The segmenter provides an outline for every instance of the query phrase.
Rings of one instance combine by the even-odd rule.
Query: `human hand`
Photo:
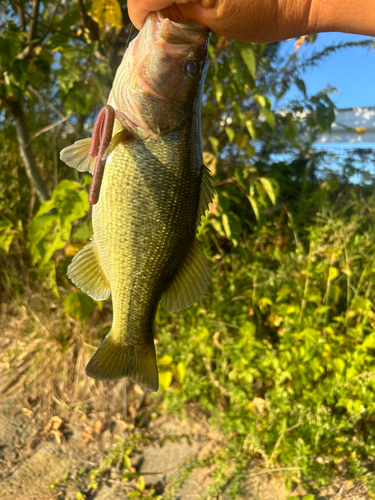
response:
[[[128,0],[129,17],[137,28],[141,29],[148,14],[153,11],[161,10],[163,15],[175,21],[196,23],[226,37],[236,39],[256,42],[281,40],[285,35],[286,26],[279,22],[281,17],[294,19],[303,17],[303,13],[298,12],[303,9],[304,0],[294,0],[289,3],[283,0],[276,2],[272,0],[180,0],[174,1],[170,0]],[[287,12],[281,6],[285,3]]]
[[[286,0],[175,0],[128,0],[129,17],[137,28],[141,29],[148,14],[153,11],[161,10],[164,16],[176,21],[192,22],[208,28],[221,35],[234,39],[253,42],[272,42],[307,34],[328,31],[339,31],[370,35],[375,35],[375,9],[372,0],[361,0],[360,4],[353,0]]]

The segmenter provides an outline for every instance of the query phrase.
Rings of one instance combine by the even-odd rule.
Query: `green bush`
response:
[[[375,314],[372,300],[375,265],[375,233],[370,199],[366,214],[358,202],[355,208],[320,214],[315,225],[294,234],[286,213],[283,222],[275,220],[257,229],[229,253],[216,256],[211,287],[200,303],[177,315],[159,311],[160,331],[161,385],[166,391],[165,404],[169,411],[181,411],[187,402],[196,401],[206,413],[211,423],[229,436],[226,452],[218,461],[235,460],[239,473],[232,478],[240,487],[241,470],[253,456],[261,457],[267,467],[281,466],[288,472],[290,484],[292,480],[318,485],[326,484],[337,472],[338,465],[345,463],[351,477],[359,478],[375,491],[375,481],[363,465],[375,456],[374,424],[375,416]]]

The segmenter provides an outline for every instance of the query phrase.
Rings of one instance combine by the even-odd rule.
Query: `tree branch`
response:
[[[36,165],[34,156],[29,145],[30,141],[28,128],[22,106],[20,101],[10,102],[12,101],[5,101],[8,108],[13,116],[15,122],[17,139],[21,158],[24,164],[25,170],[32,186],[35,190],[41,202],[48,200],[50,197],[48,193],[47,186],[42,178]]]
[[[61,120],[65,120],[66,119],[65,115],[58,110],[47,98],[47,97],[40,93],[29,84],[28,86],[28,90],[33,93],[36,97],[51,109]],[[69,124],[70,129],[69,132],[71,132],[75,131],[75,127],[70,123]]]
[[[98,23],[93,20],[87,13],[83,0],[78,0],[78,4],[83,24],[85,28],[89,30],[91,40],[95,41],[99,41],[99,28]]]
[[[32,136],[27,145],[27,148],[33,140],[40,135],[41,135],[46,132],[53,129],[54,128],[67,121],[67,120],[71,117],[67,116],[56,122],[48,126],[47,126],[40,130]]]
[[[58,28],[57,28],[52,32],[57,33],[58,33],[66,36],[72,38],[82,41],[82,40],[79,35],[78,37],[75,33],[71,32],[64,31]],[[50,29],[50,26],[46,24],[39,20],[38,23],[38,25],[44,28],[49,29]],[[33,18],[32,15],[25,11],[24,13],[30,20]]]
[[[33,0],[31,18],[29,27],[27,40],[29,44],[35,37],[37,24],[38,22],[39,12],[40,0]]]
[[[22,31],[26,31],[25,14],[25,12],[22,4],[22,0],[15,0],[15,1],[17,8],[17,12],[19,20],[20,26],[20,30]]]
[[[21,60],[25,59],[30,55],[34,48],[30,43],[35,37],[39,14],[40,0],[33,0],[32,11],[30,18],[30,22],[28,31],[27,36],[27,41],[28,45],[24,49],[24,50],[17,55],[17,59]],[[17,2],[17,10],[19,6]],[[23,14],[26,12],[22,10]],[[23,19],[24,23],[26,21]]]
[[[51,17],[50,22],[49,22],[45,32],[44,33],[41,37],[39,41],[39,43],[42,43],[49,33],[51,29],[51,27],[57,12],[59,7],[60,7],[61,0],[58,0],[57,4],[53,12]]]

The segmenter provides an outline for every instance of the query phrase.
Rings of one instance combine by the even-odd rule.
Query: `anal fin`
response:
[[[195,238],[190,247],[184,260],[173,277],[171,282],[163,293],[161,300],[163,307],[169,311],[176,311],[184,309],[188,307],[199,299],[205,292],[208,286],[210,276],[206,260],[202,252],[196,239]],[[201,176],[200,194],[197,213],[196,226],[200,225],[201,218],[204,217],[210,203],[215,192],[214,188],[215,182],[211,176],[208,168],[203,164]]]
[[[104,300],[110,296],[110,284],[104,273],[93,241],[92,241],[75,255],[71,263],[68,267],[68,276],[75,285],[88,295],[95,300]]]
[[[205,292],[208,286],[210,275],[205,257],[202,252],[196,239],[195,238],[190,247],[184,260],[176,272],[171,282],[163,293],[161,300],[163,307],[169,311],[176,311],[184,309],[188,307],[199,299]]]
[[[214,179],[211,177],[209,169],[204,165],[202,167],[201,180],[200,195],[198,207],[197,220],[197,228],[200,224],[201,218],[205,216],[205,212],[209,209],[209,205],[212,201],[213,196],[215,193],[215,188],[214,190],[215,183]]]

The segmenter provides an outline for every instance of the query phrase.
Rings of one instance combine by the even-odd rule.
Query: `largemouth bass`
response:
[[[91,242],[75,256],[68,269],[68,277],[82,290],[97,301],[112,295],[113,309],[113,324],[111,330],[87,365],[87,374],[95,379],[112,380],[128,377],[146,389],[158,391],[158,375],[153,335],[153,322],[159,302],[168,310],[173,311],[184,309],[199,299],[206,290],[209,279],[207,263],[196,239],[197,228],[212,198],[213,182],[208,170],[203,164],[200,133],[200,104],[207,63],[207,48],[209,33],[206,29],[180,24],[166,19],[159,13],[151,13],[139,35],[130,44],[118,69],[108,101],[108,109],[113,110],[114,126],[110,143],[100,160],[105,167],[102,181],[96,182],[94,201],[101,193],[92,213],[94,235]],[[94,172],[96,158],[88,155],[98,149],[94,136],[75,143],[61,152],[61,160],[81,171]]]

